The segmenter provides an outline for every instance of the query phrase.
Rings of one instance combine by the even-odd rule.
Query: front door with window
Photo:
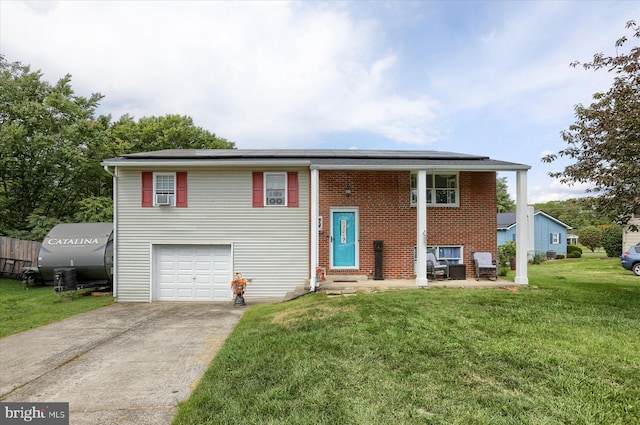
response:
[[[358,246],[357,209],[332,209],[331,214],[331,231],[330,240],[331,268],[338,269],[358,269]]]

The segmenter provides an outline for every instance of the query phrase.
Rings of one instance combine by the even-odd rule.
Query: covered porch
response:
[[[443,230],[433,226],[434,220],[450,221],[450,226],[471,227],[476,213],[495,216],[495,172],[511,171],[517,174],[517,220],[523,223],[527,222],[527,172],[529,166],[498,161],[484,157],[438,152],[384,152],[379,155],[355,152],[352,157],[312,158],[310,165],[310,205],[311,209],[310,248],[310,289],[315,290],[335,285],[323,280],[317,270],[322,270],[330,277],[353,274],[366,275],[357,281],[360,288],[390,286],[395,287],[460,286],[462,281],[440,281],[427,278],[427,247],[442,243],[433,239],[434,231],[442,234]],[[411,175],[411,223],[406,213],[403,219],[404,257],[398,260],[394,256],[387,264],[394,261],[407,265],[406,248],[413,249],[413,269],[409,276],[392,276],[387,284],[388,277],[383,281],[374,280],[371,264],[359,264],[357,256],[350,270],[341,270],[331,257],[331,243],[336,240],[331,222],[335,210],[346,211],[358,219],[361,214],[365,222],[372,214],[362,200],[375,198],[376,190],[367,182],[365,191],[362,179],[363,172],[372,180],[383,172],[399,173],[405,173],[408,182]],[[478,208],[462,205],[459,197],[463,189],[457,186],[454,202],[441,208],[433,205],[433,198],[436,194],[432,179],[428,184],[427,179],[436,174],[451,174],[465,181],[464,191],[467,198],[491,198],[493,205],[486,203],[487,207]],[[527,284],[527,225],[522,225],[516,237],[517,247],[515,284]],[[472,251],[488,251],[497,254],[497,243],[478,243],[472,228],[468,233],[476,241],[468,244],[467,250],[458,261],[472,267],[470,258]],[[398,230],[395,216],[389,216],[389,209],[382,206],[376,220],[387,224],[388,229],[377,233],[382,239],[392,239]],[[397,208],[407,210],[404,199],[391,194],[389,202],[384,202],[378,197],[375,201],[379,203],[395,203]],[[373,241],[371,237],[362,237],[356,233],[355,250],[360,253],[359,243],[365,244],[364,252]],[[483,233],[495,235],[496,230],[484,221]],[[476,175],[483,175],[483,183],[469,183]],[[460,232],[458,228],[458,244],[465,245]],[[473,279],[468,285],[481,285]],[[364,210],[369,212],[369,217],[364,217]]]

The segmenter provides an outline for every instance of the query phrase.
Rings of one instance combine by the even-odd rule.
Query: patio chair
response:
[[[472,256],[475,268],[476,276],[476,280],[480,280],[480,276],[485,275],[490,280],[497,280],[497,265],[495,260],[490,252],[473,252]]]
[[[448,261],[444,259],[438,260],[434,254],[428,251],[427,256],[427,278],[430,274],[435,280],[439,278],[443,280],[449,278],[449,265]]]

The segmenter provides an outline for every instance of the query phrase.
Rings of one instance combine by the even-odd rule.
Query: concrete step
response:
[[[326,278],[326,282],[358,282],[367,281],[368,277],[365,275],[327,275]]]
[[[289,292],[285,294],[284,298],[285,300],[289,300],[295,298],[308,292],[309,292],[310,288],[308,284],[304,285],[297,286],[294,290]]]

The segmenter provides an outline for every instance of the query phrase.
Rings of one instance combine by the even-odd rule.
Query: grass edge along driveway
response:
[[[620,269],[619,261],[592,259],[551,262],[530,266],[530,285],[513,291],[489,289],[459,290],[439,289],[395,291],[345,297],[329,297],[316,293],[288,303],[256,306],[246,312],[188,401],[181,403],[174,424],[514,424],[640,424],[640,280]]]
[[[25,290],[21,281],[9,279],[0,279],[0,338],[51,323],[113,303],[113,297],[109,296],[96,297],[88,295],[79,295],[73,299],[66,295],[59,298],[55,293],[52,286],[36,286]]]

